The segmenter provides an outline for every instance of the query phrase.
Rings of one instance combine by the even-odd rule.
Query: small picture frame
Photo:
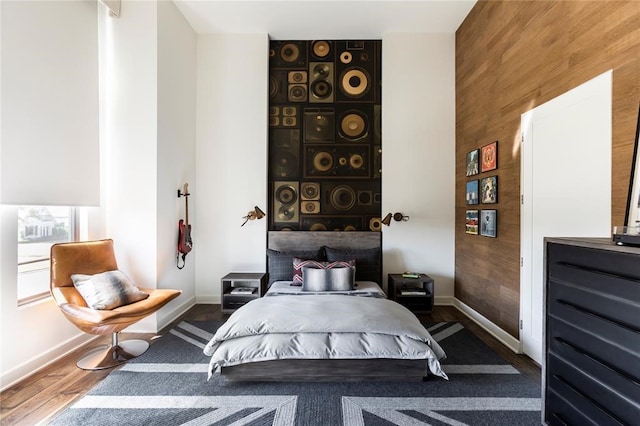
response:
[[[479,203],[479,180],[473,180],[466,183],[466,205],[475,205]]]
[[[466,156],[466,176],[471,176],[479,174],[479,148],[469,152]]]
[[[467,234],[478,235],[478,210],[466,210],[465,219],[465,233]]]
[[[482,204],[492,204],[497,203],[498,195],[498,185],[497,176],[494,175],[481,179],[480,184],[480,199]]]
[[[497,164],[498,148],[497,150],[498,141],[496,141],[481,147],[480,152],[480,171],[485,172],[497,169]]]
[[[481,210],[479,219],[480,225],[480,235],[495,238],[497,234],[497,210]]]

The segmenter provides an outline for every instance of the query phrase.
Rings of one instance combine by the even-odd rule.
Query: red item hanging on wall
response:
[[[188,213],[188,198],[190,195],[188,191],[188,183],[185,183],[182,191],[178,190],[178,197],[185,196],[185,219],[180,219],[178,225],[178,237],[177,256],[176,260],[178,269],[182,269],[185,265],[185,259],[187,254],[192,250],[193,244],[191,236],[191,225],[189,224]],[[182,259],[182,265],[180,265],[180,256]]]

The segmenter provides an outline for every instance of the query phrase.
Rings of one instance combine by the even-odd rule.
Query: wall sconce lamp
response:
[[[406,216],[401,213],[397,212],[393,214],[392,213],[388,213],[381,222],[385,225],[388,226],[390,225],[392,217],[395,221],[408,221],[410,216]]]
[[[246,216],[243,217],[245,220],[241,226],[241,227],[245,225],[249,220],[260,219],[264,218],[265,217],[265,213],[257,206],[255,206],[253,210],[249,211]]]

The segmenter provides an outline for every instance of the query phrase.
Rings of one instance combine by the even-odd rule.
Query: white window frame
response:
[[[17,278],[16,283],[17,287],[17,304],[20,306],[35,302],[50,297],[49,285],[50,275],[50,257],[48,256],[32,260],[25,261],[17,263]],[[78,241],[80,233],[80,209],[77,207],[68,207],[69,211],[69,241]],[[40,282],[45,290],[34,293],[21,297],[20,294],[20,286],[25,284],[26,278],[38,281],[40,288]],[[55,243],[60,241],[52,241],[51,246]]]

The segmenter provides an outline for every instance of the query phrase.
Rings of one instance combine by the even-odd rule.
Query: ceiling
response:
[[[327,0],[299,0],[293,1],[271,0],[173,0],[176,5],[197,33],[201,34],[214,33],[268,33],[272,39],[287,40],[340,39],[381,39],[385,32],[405,33],[454,33],[477,1],[475,0],[412,0],[408,1],[390,0],[355,0],[349,1]]]

